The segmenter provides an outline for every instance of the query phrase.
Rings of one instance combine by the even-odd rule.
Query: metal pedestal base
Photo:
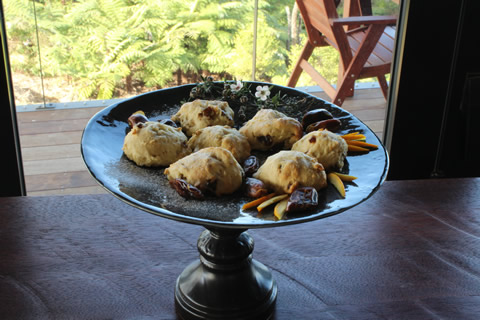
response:
[[[253,240],[244,230],[226,229],[210,229],[203,232],[198,241],[198,249],[200,253],[200,260],[189,265],[178,277],[175,290],[175,300],[177,312],[183,319],[267,319],[271,317],[273,312],[277,294],[277,286],[270,271],[262,264],[252,258]]]

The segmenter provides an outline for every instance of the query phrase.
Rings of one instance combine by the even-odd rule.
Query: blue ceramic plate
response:
[[[276,221],[271,210],[259,215],[255,209],[241,211],[242,204],[252,200],[244,196],[240,191],[228,196],[217,197],[207,197],[204,201],[184,199],[171,188],[163,172],[165,168],[149,168],[139,167],[125,157],[122,150],[124,138],[128,130],[128,117],[137,110],[143,110],[148,118],[152,120],[168,118],[178,110],[183,102],[188,100],[194,84],[159,90],[137,96],[112,105],[95,114],[84,129],[81,144],[82,156],[90,173],[101,185],[115,196],[133,206],[154,214],[179,221],[213,227],[250,229],[254,228],[278,226],[304,222],[337,214],[355,206],[369,198],[385,180],[388,168],[388,155],[376,135],[364,124],[350,113],[332,104],[296,89],[264,83],[248,82],[253,92],[258,84],[272,86],[272,96],[279,92],[283,95],[313,99],[319,108],[325,108],[342,121],[342,128],[336,133],[341,134],[360,130],[366,137],[368,142],[378,145],[378,149],[365,154],[348,156],[344,172],[359,177],[354,182],[346,184],[346,196],[343,200],[331,185],[319,192],[319,205],[315,210],[288,214],[284,220]],[[259,158],[263,159],[269,154],[259,154]]]

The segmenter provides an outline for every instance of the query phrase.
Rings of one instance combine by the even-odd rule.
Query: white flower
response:
[[[232,91],[232,92],[236,92],[240,91],[243,87],[243,83],[241,81],[237,80],[237,81],[235,84],[231,84],[230,87]]]
[[[265,86],[257,86],[255,96],[263,101],[267,100],[268,96],[269,98],[270,92],[268,87],[267,85]]]

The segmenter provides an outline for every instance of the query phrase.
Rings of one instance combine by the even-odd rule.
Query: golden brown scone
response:
[[[291,193],[296,189],[300,187],[312,187],[319,190],[327,186],[326,175],[324,168],[315,158],[309,156],[302,152],[294,151],[281,151],[267,158],[265,162],[252,177],[254,177],[264,182],[268,188],[278,193]]]
[[[230,194],[236,191],[242,184],[244,174],[242,168],[235,159],[230,151],[220,147],[211,147],[202,149],[185,157],[170,165],[164,172],[167,176],[168,180],[181,179],[203,191],[210,191],[214,193],[218,196],[225,194]]]
[[[208,126],[219,125],[226,125],[234,127],[234,112],[225,101],[205,100],[201,100],[197,99],[197,100],[183,104],[180,109],[171,119],[176,122],[179,122],[186,135],[190,136],[198,130]]]
[[[338,135],[327,130],[323,130],[321,131],[315,131],[311,132],[298,141],[293,145],[292,150],[303,152],[317,159],[324,167],[326,171],[339,170],[343,168],[345,157],[347,156],[348,148],[347,144],[343,138]]]
[[[217,125],[204,128],[199,130],[189,139],[188,144],[189,148],[194,152],[207,147],[222,147],[230,151],[238,162],[241,163],[250,155],[250,145],[246,137],[238,132],[239,131],[228,126],[223,126]]]
[[[288,149],[298,140],[302,137],[303,129],[300,122],[292,118],[288,117],[282,113],[275,110],[267,109],[262,109],[238,131],[246,136],[251,146],[252,150],[268,150],[277,145],[281,145],[285,148]]]
[[[126,156],[140,166],[145,166],[149,167],[158,166],[167,166],[188,154],[191,152],[187,145],[187,138],[180,128],[176,128],[157,122],[149,121],[145,123],[138,123],[129,131],[124,140],[123,150]]]

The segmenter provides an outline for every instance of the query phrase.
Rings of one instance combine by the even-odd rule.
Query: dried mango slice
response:
[[[258,212],[260,212],[264,209],[270,205],[278,202],[288,197],[288,194],[282,194],[284,195],[279,195],[267,200],[260,204],[257,208]]]
[[[246,210],[257,206],[275,196],[275,193],[272,193],[254,200],[244,204],[242,207],[242,210]]]
[[[327,176],[328,181],[332,184],[342,197],[345,198],[346,194],[344,185],[342,181],[339,176],[334,173],[329,173]]]

